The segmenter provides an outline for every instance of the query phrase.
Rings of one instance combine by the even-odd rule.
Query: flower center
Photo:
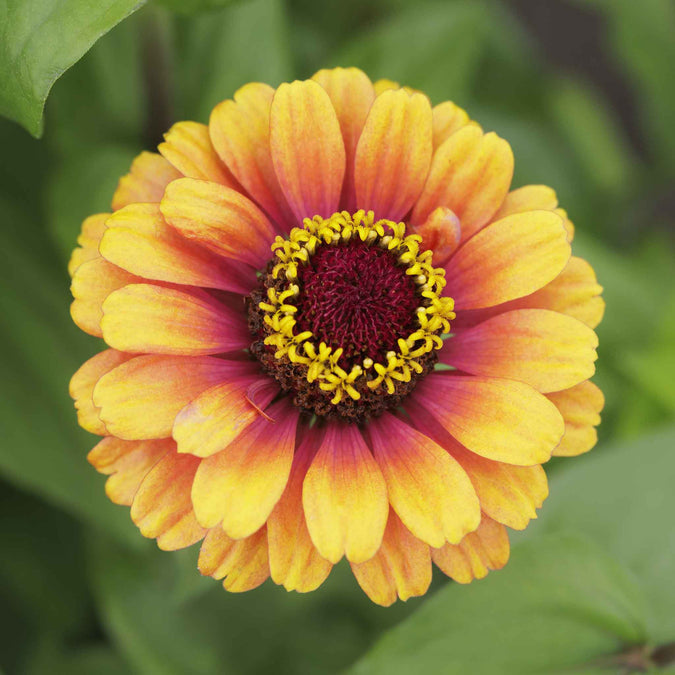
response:
[[[344,211],[327,218],[305,219],[303,227],[293,229],[286,240],[278,236],[271,249],[276,253],[261,276],[261,286],[249,296],[249,326],[253,339],[250,352],[259,360],[264,370],[277,380],[298,407],[309,413],[361,422],[399,404],[437,361],[436,351],[443,345],[441,335],[450,331],[449,319],[454,318],[452,298],[440,295],[445,285],[444,270],[432,268],[430,251],[419,252],[419,235],[405,235],[405,224],[375,219],[372,212],[360,211],[352,215]]]

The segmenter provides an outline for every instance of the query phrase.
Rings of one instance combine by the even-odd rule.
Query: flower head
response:
[[[289,590],[308,591],[320,586],[338,560],[346,556],[361,587],[378,604],[423,594],[430,583],[432,561],[451,578],[466,583],[504,565],[510,552],[506,528],[524,529],[548,494],[543,464],[553,455],[576,455],[592,448],[603,399],[593,383],[597,325],[604,307],[594,273],[584,260],[570,256],[573,227],[550,188],[534,185],[510,190],[514,160],[508,143],[469,120],[465,112],[449,102],[432,107],[425,95],[386,82],[374,83],[354,68],[319,71],[311,80],[272,87],[251,83],[214,108],[208,126],[191,122],[174,124],[156,153],[142,153],[119,183],[110,212],[87,218],[71,262],[74,320],[83,330],[103,338],[110,348],[87,361],[72,378],[71,387],[81,426],[104,437],[88,457],[97,470],[110,475],[105,488],[112,501],[130,506],[133,521],[163,549],[178,549],[202,540],[199,570],[220,579],[231,592],[252,589],[269,577]]]

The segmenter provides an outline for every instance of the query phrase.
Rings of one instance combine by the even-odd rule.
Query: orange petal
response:
[[[161,210],[168,223],[174,227],[184,236],[208,247],[219,254],[261,268],[271,257],[270,247],[277,232],[263,213],[250,200],[234,190],[211,182],[186,178],[174,182],[169,186],[161,203]]]
[[[414,400],[427,410],[454,438],[471,451],[488,459],[524,466],[539,464],[548,460],[564,433],[564,422],[556,407],[544,396],[528,385],[518,381],[484,377],[440,374],[431,374],[424,379],[413,392]]]
[[[129,173],[120,179],[112,200],[112,210],[117,210],[132,203],[141,202],[160,202],[167,184],[183,175],[165,159],[156,153],[142,152],[132,163]]]
[[[391,505],[406,526],[415,537],[432,546],[440,547],[447,541],[457,543],[469,532],[475,529],[480,521],[480,505],[469,478],[460,465],[441,447],[432,440],[393,415],[387,413],[372,421],[368,426],[375,458],[384,476]]]
[[[250,340],[243,311],[239,313],[200,290],[183,291],[147,284],[132,284],[110,294],[104,302],[101,326],[105,341],[111,346],[124,351],[193,356],[229,352],[248,347]]]
[[[106,434],[106,428],[99,416],[100,410],[93,402],[93,391],[96,384],[101,377],[129,359],[133,358],[133,354],[128,354],[111,349],[109,349],[95,355],[87,361],[75,372],[70,381],[69,392],[74,401],[79,425],[86,430],[95,434],[102,435]]]
[[[234,540],[227,536],[219,526],[208,531],[200,550],[198,566],[201,573],[217,579],[223,578],[223,587],[230,592],[243,592],[254,589],[263,583],[269,576],[266,528],[262,528],[250,537],[244,539]]]
[[[534,210],[541,210],[552,211],[557,208],[558,204],[557,196],[553,189],[544,185],[528,185],[509,192],[497,213],[495,214],[494,219],[498,220],[507,216]]]
[[[185,452],[201,457],[208,457],[224,449],[254,422],[263,415],[270,416],[264,410],[280,391],[275,381],[258,373],[252,373],[229,379],[205,391],[193,400],[177,415],[173,428],[173,436],[177,443],[179,452]],[[247,395],[250,389],[255,389],[257,396],[254,401]]]
[[[222,451],[203,460],[197,472],[192,490],[192,500],[200,523],[206,527],[213,527],[220,523],[228,536],[237,539],[249,536],[263,526],[285,488],[292,464],[299,411],[285,398],[269,408],[269,415],[273,422],[263,417],[256,419],[250,426]]]
[[[386,91],[393,90],[397,90],[401,88],[400,83],[389,79],[383,78],[374,82],[374,88],[376,95],[380,96],[379,95]]]
[[[421,430],[445,449],[462,467],[469,477],[479,499],[482,511],[497,521],[518,530],[524,529],[530,520],[536,517],[536,509],[541,507],[548,494],[548,486],[545,473],[541,465],[527,466],[515,466],[483,458],[467,450],[444,429],[425,408],[413,399],[409,399],[406,404],[406,410],[417,428]]]
[[[601,296],[602,286],[598,285],[596,275],[590,264],[581,258],[571,257],[563,270],[553,281],[534,293],[515,301],[509,308],[528,307],[549,309],[569,315],[581,321],[590,327],[595,328],[600,322],[604,313],[605,303]]]
[[[111,434],[127,440],[135,440],[170,437],[175,417],[182,408],[204,391],[218,383],[241,374],[246,366],[239,362],[211,357],[184,357],[147,355],[133,358],[100,378],[94,389],[94,404],[100,408],[100,416]]]
[[[574,226],[569,220],[565,211],[557,208],[558,202],[555,191],[548,186],[540,185],[529,185],[514,190],[508,194],[498,212],[494,215],[493,219],[498,220],[509,215],[535,210],[546,210],[553,211],[563,219],[563,224],[567,232],[568,241],[572,242],[574,235]]]
[[[336,564],[344,554],[352,562],[364,562],[372,557],[380,547],[387,519],[388,507],[386,484],[380,470],[356,425],[346,425],[331,423],[307,474],[303,486],[303,505],[310,535],[321,556]]]
[[[277,90],[273,100],[270,116],[270,144],[274,169],[285,196],[299,225],[305,217],[311,218],[316,215],[327,217],[337,211],[343,183],[346,163],[345,148],[336,112],[326,91],[316,82],[309,80],[282,84]]]
[[[412,230],[423,238],[421,246],[433,252],[433,262],[435,266],[443,266],[458,247],[461,239],[461,227],[459,219],[451,210],[445,207],[439,207],[430,213],[426,221]]]
[[[111,214],[106,213],[102,213],[93,215],[85,219],[82,225],[81,232],[77,239],[78,247],[73,250],[68,265],[68,271],[71,278],[79,266],[83,263],[96,258],[100,257],[98,247],[106,227],[105,223]]]
[[[207,125],[191,121],[185,121],[174,124],[168,132],[164,135],[165,141],[158,146],[159,152],[183,175],[187,177],[216,182],[231,188],[238,188],[237,182],[225,165],[218,156],[211,142]]]
[[[467,113],[461,108],[449,101],[447,101],[433,107],[432,111],[433,119],[433,144],[434,150],[437,148],[455,132],[471,123],[475,125],[475,122],[471,122]]]
[[[597,337],[593,331],[580,321],[560,313],[541,309],[521,309],[500,314],[470,329],[458,332],[445,343],[440,355],[441,361],[467,373],[520,380],[545,393],[568,388],[591,377],[595,371]]]
[[[460,219],[463,238],[468,238],[489,222],[502,203],[508,192],[513,173],[513,154],[508,143],[493,133],[483,134],[479,127],[470,125],[456,131],[435,151],[426,183],[412,214],[411,221],[416,224],[423,222],[434,209],[440,206],[450,208]]]
[[[275,90],[265,84],[251,83],[239,89],[234,96],[234,100],[224,101],[216,106],[210,115],[209,130],[212,142],[218,154],[238,181],[253,199],[276,223],[285,225],[289,228],[297,224],[287,203],[274,171],[270,148],[270,109]]]
[[[381,548],[374,557],[363,563],[351,564],[352,570],[360,586],[374,603],[387,607],[394,603],[397,597],[404,601],[411,597],[417,597],[425,594],[431,582],[431,560],[429,547],[411,534],[398,517],[394,511],[390,510]]]
[[[597,441],[597,432],[595,428],[600,422],[600,413],[604,406],[604,397],[601,391],[594,383],[587,381],[579,384],[569,389],[548,395],[549,399],[557,406],[565,421],[565,434],[559,446],[554,449],[553,456],[575,456],[586,452],[593,448]]]
[[[320,444],[322,436],[315,428],[307,429],[302,442],[295,452],[290,475],[284,492],[270,515],[267,523],[270,571],[274,582],[284,586],[288,591],[309,592],[319,587],[328,576],[332,568],[332,564],[320,556],[312,541],[307,528],[302,502],[302,487],[307,471]]]
[[[166,224],[157,204],[132,204],[117,211],[107,222],[107,229],[100,243],[101,256],[131,273],[147,279],[179,284],[200,286],[244,293],[250,292],[255,283],[255,273],[251,268],[246,283],[225,260],[208,250],[183,238],[171,227]]]
[[[354,179],[356,147],[364,127],[367,115],[375,98],[375,90],[368,76],[357,68],[336,68],[320,70],[311,78],[320,84],[327,92],[335,110],[340,126],[346,153],[345,175],[340,203],[341,207],[351,212],[357,210]]]
[[[534,211],[506,217],[487,226],[459,248],[446,265],[446,293],[455,299],[455,309],[474,309],[492,306],[525,296],[541,288],[558,276],[568,262],[571,250],[560,217],[552,213],[543,211]]]
[[[113,292],[127,285],[142,281],[140,278],[110,263],[99,256],[81,264],[75,271],[71,285],[71,292],[74,299],[71,304],[70,311],[72,319],[79,328],[93,336],[102,337],[101,321],[103,316],[102,305],[104,300]]]
[[[480,526],[475,532],[468,534],[460,544],[455,546],[448,544],[439,549],[432,549],[431,553],[434,563],[447,575],[459,583],[468,584],[474,579],[480,579],[485,577],[489,570],[501,569],[508,561],[510,549],[507,531],[504,526],[483,515]]]
[[[110,436],[105,438],[94,447],[87,457],[88,461],[95,467],[97,471],[110,476],[106,482],[105,489],[107,495],[112,502],[130,507],[141,483],[147,474],[162,457],[176,448],[170,439],[135,441],[126,441]]]
[[[376,98],[370,110],[356,150],[355,175],[357,208],[375,211],[376,218],[385,218],[395,221],[401,220],[413,205],[420,194],[428,173],[432,154],[432,121],[431,108],[427,97],[421,94],[409,94],[403,90],[387,91]]]
[[[207,532],[196,521],[190,497],[191,485],[200,460],[189,455],[181,455],[175,452],[169,452],[151,469],[138,488],[131,507],[131,518],[139,528],[143,536],[150,538],[157,538],[157,545],[164,550],[175,550],[189,546],[202,539]]]

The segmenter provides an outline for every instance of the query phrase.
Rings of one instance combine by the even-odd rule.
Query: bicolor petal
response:
[[[167,185],[172,181],[179,178],[183,175],[164,158],[157,153],[143,152],[132,161],[129,173],[121,178],[112,199],[112,209],[117,210],[132,203],[145,202],[160,202]]]
[[[321,557],[311,539],[306,522],[302,502],[302,488],[307,471],[321,443],[323,434],[314,427],[307,430],[303,439],[295,451],[291,471],[284,492],[270,515],[267,523],[270,571],[274,582],[283,586],[288,591],[309,592],[319,587],[328,576],[333,566],[329,561]]]
[[[145,477],[158,461],[171,452],[175,451],[175,444],[169,439],[158,439],[138,441],[126,441],[112,436],[108,436],[98,443],[88,454],[87,459],[98,472],[109,476],[106,482],[105,488],[106,494],[113,503],[127,506],[131,505],[141,483]]]
[[[381,544],[388,513],[387,488],[381,472],[357,426],[334,423],[329,425],[322,443],[307,473],[303,486],[303,504],[309,532],[313,542],[321,556],[336,564],[344,554],[350,562],[364,562],[374,556]]]
[[[276,233],[275,229],[259,208],[247,198],[236,191],[213,182],[185,178],[170,184],[159,207],[167,222],[175,228],[185,237],[209,248],[213,251],[228,258],[260,268],[270,258],[270,245]]]
[[[191,357],[144,355],[126,361],[100,378],[94,388],[93,402],[100,410],[99,415],[109,433],[127,440],[137,440],[170,437],[175,418],[182,408],[207,389],[233,376],[240,375],[248,365],[240,362],[211,357]]]
[[[206,527],[214,527],[220,523],[228,536],[237,539],[248,537],[262,527],[285,489],[292,463],[298,417],[298,411],[285,399],[269,408],[269,419],[261,416],[222,451],[203,460],[198,469],[192,489],[192,499],[199,522]]]
[[[564,421],[557,409],[547,398],[528,385],[518,381],[484,377],[443,374],[431,374],[420,383],[411,397],[426,409],[454,438],[471,451],[483,457],[510,464],[527,466],[546,462],[562,438],[564,431]]]
[[[297,224],[305,218],[311,218],[316,215],[327,217],[337,210],[342,189],[346,163],[346,153],[339,122],[335,110],[325,89],[316,82],[310,80],[283,84],[277,89],[272,104],[270,116],[270,145],[275,172],[287,201],[295,216]]]
[[[230,188],[237,188],[238,184],[226,166],[219,157],[212,145],[207,125],[189,121],[175,123],[164,136],[164,142],[159,144],[158,149],[162,156],[167,160],[184,176],[197,179],[215,182]]]
[[[233,270],[232,265],[211,251],[180,236],[176,230],[165,223],[158,204],[133,204],[118,210],[107,222],[107,228],[100,242],[100,252],[105,259],[132,274],[147,279],[183,285],[190,285],[246,293],[255,285],[255,271],[250,267],[244,275],[242,267]]]
[[[455,299],[455,309],[475,309],[493,306],[528,295],[541,288],[557,277],[570,259],[570,248],[560,217],[551,212],[535,211],[510,216],[490,224],[461,246],[445,266],[446,274],[446,292]]]
[[[194,356],[230,352],[247,347],[250,341],[244,317],[202,290],[179,290],[148,284],[131,284],[110,294],[104,302],[101,327],[104,338],[108,344],[122,351]]]
[[[187,547],[202,539],[206,533],[196,520],[190,497],[190,488],[199,463],[198,459],[188,455],[180,455],[174,451],[164,455],[154,466],[142,481],[135,495],[131,508],[131,518],[145,537],[156,538],[159,548],[166,550],[174,550]]]
[[[410,94],[401,89],[384,92],[377,97],[371,108],[356,149],[355,169],[356,208],[374,211],[377,218],[386,218],[397,223],[410,210],[420,194],[428,173],[432,154],[432,114],[428,98],[421,94]]]
[[[499,314],[470,329],[457,332],[452,338],[448,339],[440,353],[441,361],[459,370],[470,374],[519,380],[532,386],[540,392],[546,393],[571,387],[591,377],[595,371],[597,337],[591,329],[576,319],[554,311],[539,309],[521,309]]]
[[[433,209],[442,206],[451,209],[460,219],[463,238],[468,238],[487,224],[498,210],[507,194],[512,179],[514,162],[512,152],[508,143],[493,133],[484,134],[478,126],[470,125],[460,129],[448,137],[435,152],[424,188],[412,212],[411,223],[418,224],[424,222]]]
[[[480,505],[470,480],[465,471],[448,453],[431,439],[388,412],[368,424],[374,456],[386,481],[389,500],[394,510],[414,536],[431,546],[440,547],[447,541],[457,543],[469,532],[473,531],[480,523]]]

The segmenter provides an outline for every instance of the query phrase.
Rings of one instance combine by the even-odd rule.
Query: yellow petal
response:
[[[399,598],[404,601],[411,597],[425,595],[431,581],[431,560],[429,546],[414,537],[397,516],[394,511],[390,510],[382,545],[374,557],[363,563],[358,564],[352,563],[351,568],[360,586],[372,601],[382,606],[389,606]]]
[[[604,406],[604,397],[600,389],[589,380],[569,389],[548,395],[549,399],[557,406],[565,421],[565,434],[559,445],[552,453],[556,456],[575,456],[586,452],[593,448],[597,441],[597,432],[595,428],[600,422],[600,413]]]
[[[170,437],[175,417],[182,408],[204,391],[224,380],[241,374],[244,367],[241,363],[213,357],[187,357],[144,355],[131,359],[100,378],[94,389],[93,399],[96,406],[100,408],[100,416],[111,434],[127,440],[135,440]]]
[[[249,293],[255,282],[255,273],[251,270],[244,284],[240,274],[233,273],[231,265],[214,253],[180,236],[175,229],[166,224],[157,204],[132,204],[117,211],[107,222],[107,229],[100,242],[100,252],[104,258],[133,274],[148,279],[184,285],[191,285],[243,293]]]
[[[217,579],[223,578],[223,587],[230,592],[243,592],[254,589],[263,583],[269,576],[266,528],[263,528],[251,536],[244,539],[234,540],[227,536],[219,526],[208,531],[200,550],[198,566],[201,573]]]
[[[132,358],[132,354],[123,353],[112,349],[108,349],[97,354],[82,365],[76,372],[71,379],[69,387],[69,392],[74,401],[77,412],[78,422],[81,427],[94,434],[102,435],[106,434],[106,428],[100,417],[100,409],[93,402],[93,390],[100,378],[118,366]]]
[[[480,526],[475,532],[468,534],[458,546],[447,544],[442,549],[432,549],[431,553],[434,563],[446,574],[459,583],[468,584],[474,579],[480,579],[485,577],[489,570],[501,569],[508,561],[510,549],[506,528],[484,515]]]
[[[320,70],[311,78],[320,84],[327,92],[335,110],[341,129],[346,155],[345,175],[340,203],[341,207],[351,212],[357,210],[354,176],[354,171],[356,148],[369,111],[375,98],[375,90],[368,76],[357,68],[336,68]]]

